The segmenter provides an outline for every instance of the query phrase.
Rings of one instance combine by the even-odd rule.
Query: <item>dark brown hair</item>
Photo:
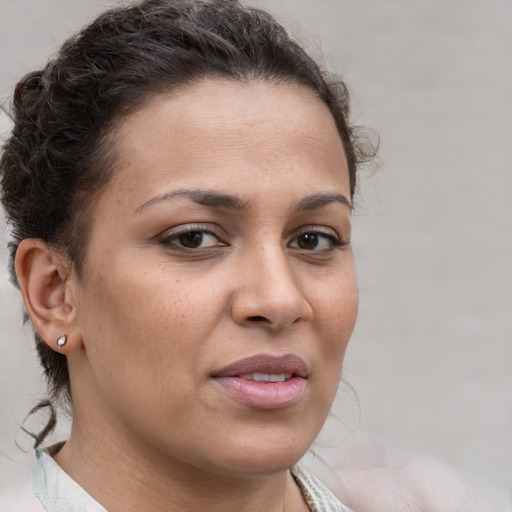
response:
[[[39,237],[49,244],[64,250],[80,276],[87,240],[87,207],[110,178],[115,160],[110,137],[118,120],[140,107],[149,96],[163,92],[171,92],[205,78],[220,77],[241,81],[260,80],[297,83],[309,87],[327,105],[336,123],[347,158],[352,196],[356,186],[356,167],[368,154],[356,138],[356,130],[349,125],[349,98],[344,82],[330,80],[328,76],[267,12],[257,9],[244,7],[236,0],[149,0],[106,12],[65,43],[56,57],[41,70],[29,73],[16,85],[11,112],[14,126],[4,148],[0,162],[1,198],[12,230],[11,263],[21,239]],[[49,384],[50,400],[71,399],[66,357],[55,352],[35,333],[38,354]]]

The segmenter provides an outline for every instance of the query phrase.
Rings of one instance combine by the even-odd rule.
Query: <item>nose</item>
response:
[[[285,252],[280,248],[278,249],[263,250],[253,259],[247,261],[232,300],[231,307],[231,316],[237,324],[247,326],[260,326],[271,331],[278,331],[303,321],[308,321],[312,319],[313,310],[306,298],[303,291],[298,273],[292,266]]]

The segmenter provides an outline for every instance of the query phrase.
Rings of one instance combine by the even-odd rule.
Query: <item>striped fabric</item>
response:
[[[308,507],[311,512],[352,512],[340,502],[327,487],[301,465],[299,464],[291,467],[291,472],[294,479],[301,491],[305,501]]]
[[[59,467],[50,454],[59,447],[58,445],[47,449],[37,450],[37,462],[32,475],[32,485],[34,493],[41,503],[45,511],[50,512],[108,512],[98,503],[65,472]],[[325,486],[301,465],[297,465],[291,468],[291,472],[302,493],[303,497],[311,512],[350,512]]]
[[[46,512],[109,512],[99,504],[55,462],[50,453],[57,451],[59,444],[47,449],[41,449],[36,451],[37,461],[32,473],[32,485],[34,493],[40,501]]]

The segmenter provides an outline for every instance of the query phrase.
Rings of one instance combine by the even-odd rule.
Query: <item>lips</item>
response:
[[[214,375],[217,377],[230,377],[246,375],[251,373],[272,374],[287,374],[296,375],[303,378],[307,378],[308,369],[306,363],[299,357],[292,355],[286,355],[278,357],[262,355],[255,356],[240,360],[224,368]]]
[[[305,362],[297,356],[289,355],[278,357],[263,355],[259,355],[240,360],[222,369],[213,376],[214,380],[228,396],[238,402],[253,409],[266,410],[282,409],[290,406],[300,400],[305,390],[307,382],[308,368]]]

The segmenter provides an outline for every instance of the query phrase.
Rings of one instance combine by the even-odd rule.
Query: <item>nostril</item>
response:
[[[248,318],[250,321],[259,322],[264,322],[269,320],[263,316],[251,316]]]

